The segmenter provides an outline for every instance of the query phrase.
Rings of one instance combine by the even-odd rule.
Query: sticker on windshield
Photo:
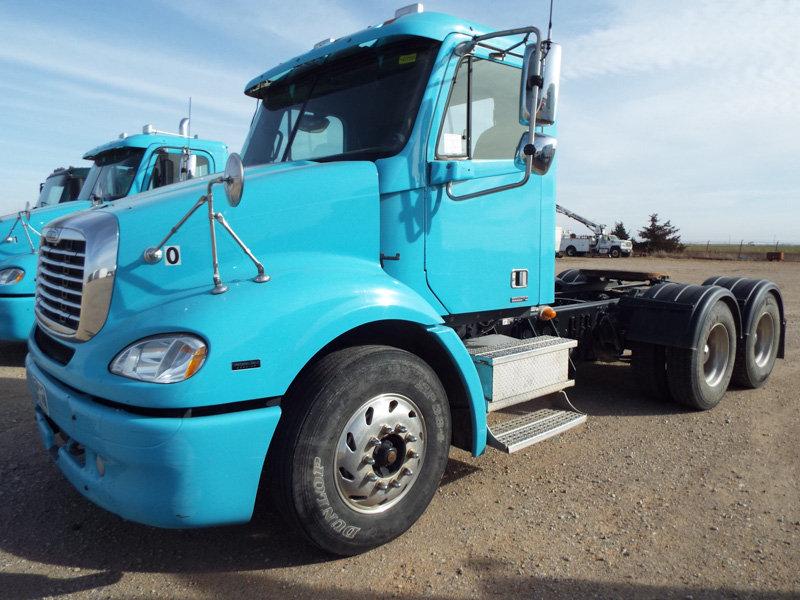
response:
[[[417,53],[411,54],[399,55],[399,65],[414,63],[417,58]]]
[[[165,262],[167,266],[177,266],[181,264],[181,259],[180,246],[167,246],[164,253],[165,257]]]

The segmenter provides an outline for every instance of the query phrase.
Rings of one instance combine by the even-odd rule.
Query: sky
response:
[[[555,0],[553,39],[563,45],[562,87],[559,109],[558,202],[578,213],[607,225],[621,220],[634,234],[653,212],[677,225],[685,241],[800,242],[800,0],[734,0]],[[1,0],[0,13],[0,215],[36,200],[39,183],[57,166],[86,164],[80,156],[123,132],[138,133],[146,122],[174,132],[192,96],[192,132],[226,142],[234,152],[242,147],[256,103],[242,94],[246,82],[270,67],[307,50],[320,39],[343,36],[388,19],[403,2],[228,0],[78,2]],[[447,12],[500,29],[531,24],[547,27],[548,0],[510,1],[438,0],[424,3],[426,11]],[[581,225],[560,219],[561,223],[581,233]]]

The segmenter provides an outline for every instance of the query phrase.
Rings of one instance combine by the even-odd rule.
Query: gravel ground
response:
[[[756,391],[730,391],[720,407],[703,414],[640,397],[625,364],[579,365],[578,386],[569,393],[574,403],[590,415],[587,425],[510,456],[490,450],[480,459],[454,449],[442,486],[425,515],[407,534],[390,544],[359,557],[335,560],[320,555],[288,532],[268,506],[259,506],[255,520],[246,526],[189,531],[165,531],[129,523],[90,504],[69,486],[40,446],[24,381],[23,346],[0,346],[0,596],[14,598],[53,596],[136,598],[301,597],[358,600],[380,596],[451,598],[796,598],[800,596],[800,425],[797,419],[800,339],[800,264],[623,259],[613,266],[670,272],[674,279],[700,283],[707,275],[722,273],[772,278],[784,291],[790,325],[786,361],[779,361],[767,387]],[[578,266],[607,267],[606,259],[559,260],[558,270]]]

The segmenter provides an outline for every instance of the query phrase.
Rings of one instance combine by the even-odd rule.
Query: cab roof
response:
[[[245,94],[259,98],[259,91],[297,66],[313,61],[322,59],[347,48],[380,38],[402,35],[424,37],[440,41],[453,33],[462,33],[472,37],[492,32],[494,28],[468,21],[448,14],[431,12],[422,12],[405,15],[375,26],[371,26],[358,32],[318,46],[305,53],[276,66],[250,81],[245,88]]]
[[[141,133],[115,139],[99,146],[85,153],[82,159],[92,160],[102,153],[112,150],[123,148],[147,148],[152,145],[181,147],[186,146],[197,149],[224,151],[227,147],[223,142],[194,138],[189,138],[177,135],[155,133],[151,134]]]

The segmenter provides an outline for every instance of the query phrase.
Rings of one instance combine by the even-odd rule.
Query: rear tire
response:
[[[667,354],[667,375],[672,398],[676,401],[699,410],[709,410],[719,403],[728,387],[733,371],[736,353],[736,327],[730,308],[720,300],[709,312],[705,321],[702,325],[697,346],[695,350],[670,348]]]
[[[758,306],[753,307],[753,318],[749,329],[744,340],[737,348],[736,360],[733,375],[733,379],[736,384],[742,387],[753,389],[760,387],[767,381],[773,369],[777,355],[780,342],[780,312],[774,294],[768,293]]]
[[[449,407],[445,391],[433,370],[417,356],[403,350],[384,346],[359,346],[336,351],[324,357],[307,371],[282,401],[283,415],[270,450],[267,466],[268,478],[279,509],[316,546],[329,553],[346,556],[358,554],[390,541],[404,532],[422,515],[435,493],[447,463],[451,431]]]
[[[565,252],[568,257],[575,257],[577,253],[576,248],[573,246],[568,246]]]
[[[631,368],[638,386],[642,393],[649,397],[660,400],[671,400],[669,385],[666,367],[666,354],[665,347],[646,343],[640,343],[632,348]]]

